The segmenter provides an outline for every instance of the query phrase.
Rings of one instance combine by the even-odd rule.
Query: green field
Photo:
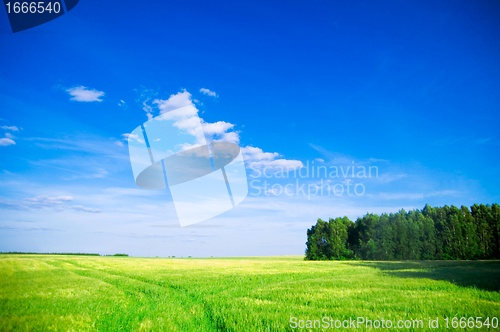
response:
[[[340,321],[364,317],[374,320],[390,320],[394,325],[399,320],[422,320],[425,328],[377,328],[372,330],[398,331],[428,330],[429,317],[439,317],[440,327],[432,331],[453,330],[444,328],[444,318],[463,317],[500,317],[500,261],[371,262],[359,261],[304,261],[298,256],[239,258],[143,258],[43,255],[0,255],[0,331],[273,331],[310,330],[290,327],[291,316],[301,320],[321,320],[324,316]],[[500,330],[482,327],[467,330]],[[370,330],[361,325],[357,330]]]

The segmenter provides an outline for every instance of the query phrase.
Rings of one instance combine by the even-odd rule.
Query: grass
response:
[[[291,331],[290,320],[292,316],[302,320],[321,320],[324,316],[342,320],[360,316],[372,319],[390,319],[395,325],[398,320],[421,319],[424,323],[424,329],[402,329],[408,331],[427,330],[429,317],[440,319],[440,327],[432,331],[445,331],[443,318],[463,317],[500,317],[500,261],[452,262],[417,262],[303,261],[300,256],[186,259],[43,255],[0,255],[0,331]],[[478,331],[489,329],[484,327],[471,329]]]

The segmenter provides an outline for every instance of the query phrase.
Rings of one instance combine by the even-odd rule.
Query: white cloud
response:
[[[0,141],[0,146],[4,146],[15,145],[16,143],[12,139],[6,138],[1,138]]]
[[[7,130],[15,131],[19,131],[19,129],[15,126],[1,126],[2,129]]]
[[[161,114],[156,119],[159,121],[167,120],[174,121],[173,125],[182,131],[194,136],[196,140],[194,144],[183,144],[180,149],[184,150],[206,144],[205,134],[200,124],[204,121],[197,116],[198,111],[191,99],[191,94],[185,90],[184,91],[173,94],[166,100],[156,99],[153,103],[158,105]]]
[[[101,97],[105,94],[104,92],[93,89],[89,89],[83,86],[79,86],[81,87],[76,87],[65,90],[72,96],[74,97],[70,99],[73,100],[83,102],[93,102],[95,101],[100,102],[102,101]]]
[[[217,121],[219,122],[212,123],[208,123],[204,122],[202,125],[204,131],[206,135],[221,135],[225,133],[234,127],[234,124],[222,121]]]
[[[4,135],[8,138],[13,139],[18,138],[16,137],[10,133],[7,133]]]
[[[138,137],[140,136],[136,134],[124,133],[123,135],[122,133],[123,139],[124,141],[135,140],[140,143],[143,144],[145,144],[145,140],[144,140]]]
[[[100,209],[94,208],[85,207],[81,205],[74,205],[70,207],[70,208],[77,211],[87,212],[94,213],[99,213],[101,212]]]
[[[237,144],[239,144],[239,132],[227,132],[229,133],[225,133],[218,139],[214,139],[217,141],[229,142]]]
[[[266,152],[259,148],[249,146],[242,148],[242,150],[245,159],[248,163],[250,168],[256,169],[261,168],[268,168],[270,172],[274,169],[276,171],[289,171],[303,167],[302,162],[297,160],[277,159],[280,155],[276,152],[272,153]]]
[[[197,117],[198,110],[192,100],[190,92],[184,91],[173,94],[166,100],[156,99],[153,103],[158,105],[161,116],[157,118],[160,120],[172,120],[176,122],[173,125],[195,137],[196,141],[195,145],[185,145],[184,149],[199,145],[205,144],[206,140],[211,141],[221,141],[232,142],[238,144],[240,139],[238,132],[231,131],[235,125],[222,121],[211,123],[206,122],[202,119]],[[202,126],[200,131],[200,121]]]
[[[270,161],[280,156],[279,154],[275,152],[276,153],[263,152],[263,150],[262,149],[250,146],[248,146],[243,148],[242,147],[242,151],[244,156],[246,160],[251,161],[261,161],[265,160]]]
[[[223,121],[220,121],[212,123],[206,122],[201,118],[197,118],[198,110],[192,100],[191,95],[187,90],[173,94],[167,100],[156,99],[152,102],[157,105],[160,110],[160,116],[156,118],[159,120],[171,120],[175,121],[173,125],[182,130],[197,138],[195,144],[184,144],[181,148],[184,150],[205,144],[206,141],[221,141],[239,144],[240,140],[239,131],[234,131],[235,124]],[[278,159],[279,153],[267,153],[258,148],[252,147],[245,147],[242,150],[246,160],[251,162],[254,167],[267,167],[272,169],[279,167],[292,170],[303,166],[302,162],[295,160]],[[201,89],[200,91],[206,94],[216,94],[207,89]],[[126,138],[131,137],[130,134],[123,134]],[[201,131],[199,125],[201,121]]]
[[[202,121],[202,125],[203,131],[208,139],[211,141],[221,141],[234,143],[238,145],[240,140],[239,133],[235,131],[227,132],[232,129],[233,129],[235,125],[224,121],[219,121],[214,123],[210,123]]]
[[[155,99],[153,103],[158,105],[158,107],[160,110],[160,114],[162,114],[188,106],[194,106],[191,100],[191,94],[185,90],[182,92],[178,92],[176,95],[172,94],[167,100]]]
[[[218,95],[215,92],[205,88],[201,88],[200,91],[202,93],[209,96],[216,97],[217,99]]]

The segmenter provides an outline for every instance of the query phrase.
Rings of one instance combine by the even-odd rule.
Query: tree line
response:
[[[319,219],[316,224],[307,230],[307,238],[305,256],[305,260],[337,260],[352,259],[375,260],[457,260],[500,259],[500,207],[497,203],[492,205],[474,204],[470,209],[464,206],[458,208],[454,206],[432,207],[427,204],[421,211],[417,209],[407,212],[403,209],[396,213],[378,215],[374,214],[367,214],[353,222],[346,217],[331,219],[327,222]]]

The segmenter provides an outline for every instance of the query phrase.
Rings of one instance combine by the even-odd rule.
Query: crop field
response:
[[[317,325],[314,329],[298,327],[328,317],[328,322],[356,320],[359,316],[369,320],[391,320],[392,328],[372,328],[363,324],[350,330],[420,331],[424,330],[443,331],[464,329],[451,329],[452,317],[481,317],[482,321],[500,316],[500,261],[371,262],[361,261],[304,261],[301,256],[230,258],[149,258],[50,255],[11,255],[0,255],[0,331],[272,331],[323,330]],[[396,328],[398,320],[404,321],[423,320],[423,327]],[[470,331],[499,330],[490,325],[465,329]],[[429,319],[438,319],[439,327],[428,329]],[[295,329],[291,327],[293,316],[297,325]],[[446,329],[445,318],[449,319],[450,326]],[[324,330],[346,330],[331,327]]]

